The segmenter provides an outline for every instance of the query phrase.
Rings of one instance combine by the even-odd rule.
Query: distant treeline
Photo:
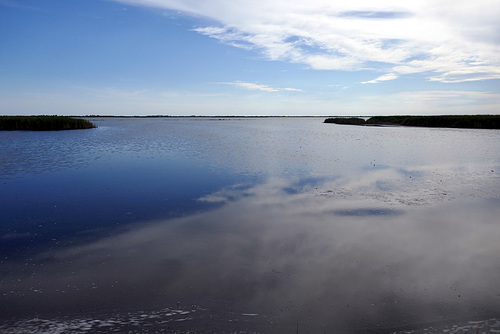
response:
[[[500,115],[452,115],[448,116],[375,116],[366,120],[358,117],[346,118],[328,118],[323,122],[330,123],[356,125],[379,126],[406,126],[429,127],[460,128],[496,129],[500,129]]]
[[[83,119],[61,116],[0,116],[0,130],[20,130],[43,131],[63,130],[84,129],[88,129],[97,127],[92,123]]]

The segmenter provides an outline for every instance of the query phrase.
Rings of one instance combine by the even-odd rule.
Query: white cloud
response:
[[[302,91],[301,89],[291,88],[276,88],[266,85],[247,82],[235,81],[237,82],[220,82],[217,84],[231,85],[242,88],[250,90],[254,90],[268,92],[289,91],[293,91],[298,92]]]
[[[500,7],[497,0],[429,0],[413,1],[385,0],[374,2],[370,0],[312,0],[305,2],[278,0],[241,0],[237,1],[221,0],[114,0],[124,3],[170,10],[211,19],[217,23],[212,26],[195,28],[197,32],[237,47],[258,50],[266,59],[302,63],[313,69],[353,71],[383,67],[389,74],[400,75],[425,72],[431,81],[450,82],[474,81],[489,79],[500,79],[500,19]],[[384,81],[382,76],[372,82]]]
[[[373,80],[362,82],[361,82],[362,84],[373,83],[377,83],[383,81],[387,81],[394,80],[398,78],[398,75],[397,75],[393,73],[387,73],[389,74],[385,74]]]
[[[221,82],[218,84],[232,85],[238,87],[244,88],[250,90],[255,90],[269,92],[276,92],[279,90],[269,86],[260,84],[250,83],[246,82],[242,82],[236,81],[238,82]]]

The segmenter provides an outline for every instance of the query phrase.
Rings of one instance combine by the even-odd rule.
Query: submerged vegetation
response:
[[[430,127],[461,128],[495,129],[500,129],[500,115],[451,115],[449,116],[375,116],[365,120],[361,118],[354,117],[350,118],[328,118],[323,122],[327,123],[356,125],[389,126],[407,126]]]
[[[94,124],[84,119],[62,116],[0,116],[0,130],[21,130],[42,131],[65,130],[84,129],[97,128]]]

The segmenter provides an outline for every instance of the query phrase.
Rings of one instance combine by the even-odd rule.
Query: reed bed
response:
[[[375,116],[366,120],[357,117],[347,118],[343,117],[337,118],[328,118],[323,122],[327,123],[375,126],[405,126],[428,127],[455,128],[466,128],[489,129],[500,129],[500,115],[452,115],[448,116]]]
[[[0,116],[0,130],[18,130],[41,131],[69,130],[80,129],[86,129],[97,128],[94,124],[84,119],[62,116]]]

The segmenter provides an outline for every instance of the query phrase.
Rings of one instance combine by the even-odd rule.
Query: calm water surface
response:
[[[54,132],[0,132],[0,328],[2,332],[56,333],[63,332],[86,333],[297,333],[320,333],[467,332],[500,330],[500,169],[500,132],[495,130],[442,129],[392,127],[357,127],[322,123],[323,118],[248,118],[244,119],[176,118],[94,118],[97,129]]]

